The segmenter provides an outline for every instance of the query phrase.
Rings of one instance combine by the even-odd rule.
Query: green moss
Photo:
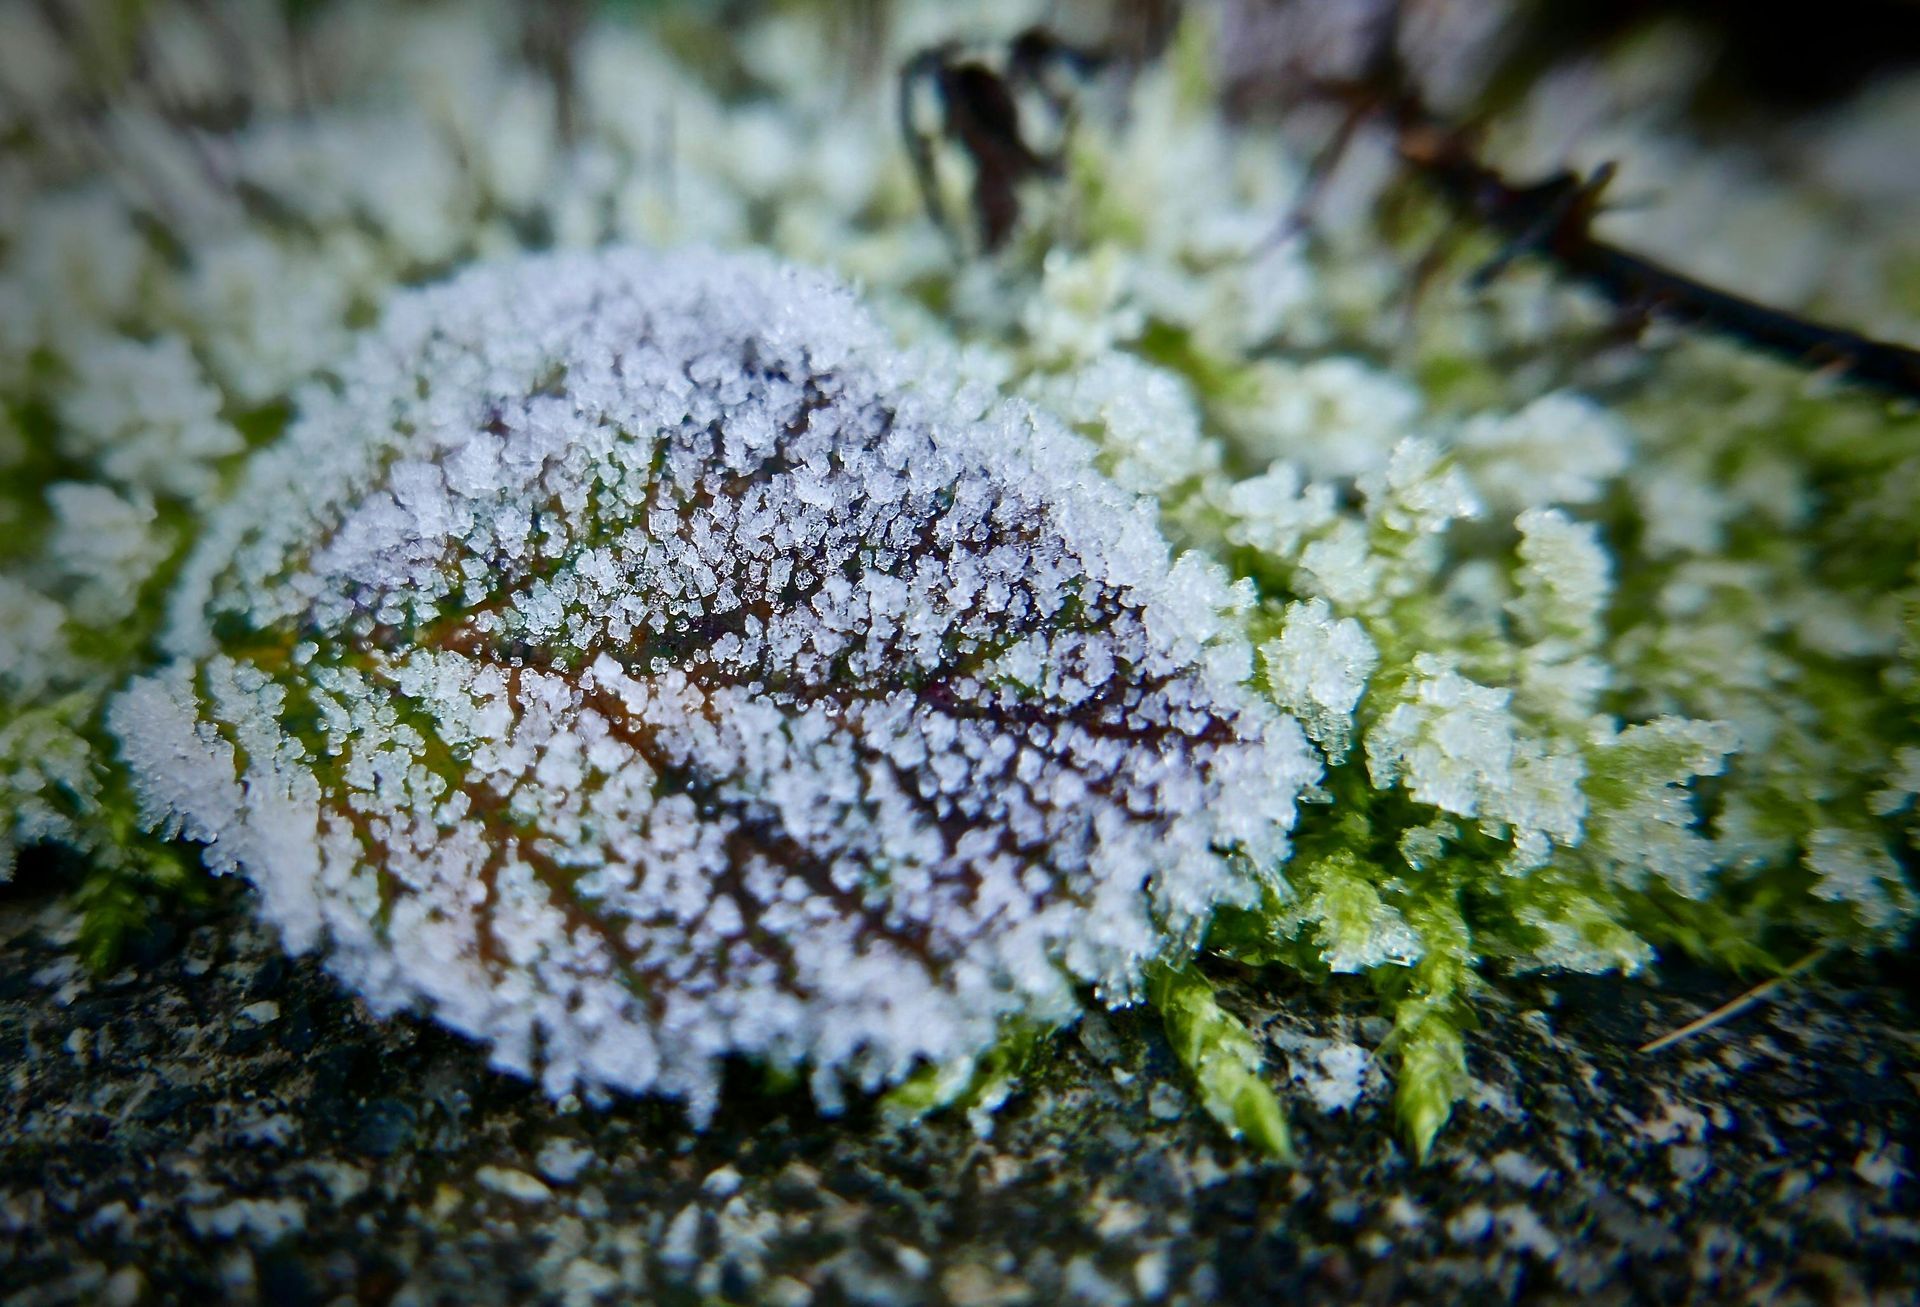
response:
[[[1203,1110],[1235,1138],[1276,1159],[1290,1163],[1297,1160],[1282,1106],[1267,1080],[1257,1040],[1244,1024],[1220,1006],[1211,985],[1197,967],[1161,964],[1149,974],[1149,999],[1162,1018],[1175,1055],[1190,1073]]]
[[[880,1097],[879,1108],[882,1118],[897,1126],[910,1124],[940,1112],[991,1113],[1013,1093],[1040,1055],[1052,1031],[1028,1021],[1012,1021],[1005,1024],[997,1041],[981,1054],[941,1066],[925,1066]]]

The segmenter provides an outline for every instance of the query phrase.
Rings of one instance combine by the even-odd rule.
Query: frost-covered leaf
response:
[[[266,912],[296,949],[326,941],[333,967],[381,1010],[417,999],[557,1094],[578,1083],[679,1095],[700,1118],[714,1106],[717,1058],[737,1052],[815,1068],[815,1093],[831,1106],[843,1076],[870,1086],[975,1055],[1009,1018],[1064,1019],[1082,981],[1113,1002],[1139,998],[1147,962],[1189,948],[1215,905],[1246,904],[1285,850],[1295,794],[1319,769],[1298,727],[1243,683],[1253,670],[1233,591],[1197,559],[1172,563],[1145,506],[1103,480],[1080,439],[1026,406],[998,402],[980,416],[940,396],[830,281],[765,259],[687,252],[534,258],[476,270],[398,301],[331,390],[309,389],[289,437],[258,457],[184,569],[165,643],[180,663],[123,696],[112,719],[148,805],[260,884]]]
[[[757,694],[782,716],[782,748],[883,738],[882,700],[852,691],[902,667],[901,804],[931,809],[954,865],[1010,871],[1019,887],[973,939],[1004,943],[1021,907],[1099,877],[1023,858],[1004,863],[938,805],[983,805],[979,832],[1019,806],[951,758],[972,733],[1045,753],[1013,708],[1077,721],[1097,702],[1095,665],[1065,646],[1140,638],[1169,655],[1164,678],[1116,659],[1109,679],[1229,725],[1153,755],[1152,733],[1097,748],[1162,761],[1139,804],[1046,772],[1047,813],[1107,814],[1106,839],[1192,817],[1188,784],[1249,714],[1301,718],[1336,765],[1308,791],[1300,866],[1247,869],[1197,855],[1156,880],[1140,937],[1172,957],[1213,902],[1247,902],[1211,937],[1240,957],[1314,970],[1366,960],[1395,1004],[1458,1035],[1474,968],[1639,966],[1654,946],[1766,966],[1776,930],[1831,942],[1894,938],[1911,921],[1910,852],[1920,840],[1920,418],[1693,331],[1598,350],[1612,336],[1601,305],[1521,260],[1489,286],[1471,276],[1489,243],[1461,233],[1388,147],[1362,144],[1306,208],[1319,216],[1314,240],[1276,239],[1309,183],[1297,137],[1222,109],[1215,37],[1203,6],[1166,56],[1125,77],[1049,79],[1072,109],[1030,141],[1062,166],[1027,185],[1020,224],[999,255],[953,258],[900,150],[891,79],[846,77],[845,51],[820,17],[830,6],[762,6],[725,31],[688,5],[660,32],[651,6],[601,9],[580,35],[562,98],[527,61],[512,5],[308,5],[291,43],[277,7],[249,0],[154,1],[62,42],[37,6],[0,7],[0,841],[57,838],[90,860],[89,913],[109,939],[172,873],[135,837],[102,706],[130,677],[152,673],[162,594],[205,527],[175,610],[175,650],[192,656],[122,701],[155,731],[143,774],[185,782],[209,755],[254,790],[199,786],[197,831],[228,830],[216,862],[309,800],[333,825],[328,867],[380,866],[272,900],[282,920],[372,921],[356,975],[370,992],[442,975],[473,1029],[580,1033],[602,1010],[560,1005],[561,953],[508,962],[526,990],[413,954],[394,939],[478,938],[505,884],[528,919],[499,927],[515,940],[544,937],[548,919],[524,905],[589,903],[610,922],[631,887],[567,861],[625,829],[611,736],[577,752],[532,743],[580,736],[621,683],[685,675],[685,733],[642,722],[646,745],[707,748],[697,719]],[[1156,580],[1061,598],[1055,625],[989,616],[976,593],[776,546],[794,570],[777,586],[712,562],[727,493],[658,507],[647,496],[742,466],[724,443],[632,429],[629,449],[682,449],[673,465],[619,463],[604,432],[629,385],[528,345],[517,311],[487,310],[434,337],[411,291],[530,248],[754,246],[837,271],[915,361],[800,359],[762,391],[683,371],[666,390],[727,411],[759,405],[762,449],[811,438],[774,422],[776,389],[873,433],[851,390],[865,376],[893,441],[924,436],[990,485],[1041,448],[1074,449],[1049,419],[1005,406],[1009,395],[1048,411],[1092,452],[1057,464],[1047,503],[1098,508],[953,542],[938,562],[1063,544],[1007,580],[1007,597],[1070,595],[1091,540]],[[1759,276],[1782,295],[1814,294],[1818,317],[1911,330],[1911,222],[1789,162],[1776,181],[1676,132],[1671,100],[1618,94],[1620,67],[1591,69],[1621,161],[1666,201],[1609,220],[1634,226],[1633,243],[1735,286]],[[481,834],[546,872],[497,878],[479,911],[421,915]],[[900,0],[867,50],[874,68],[956,36],[955,6]],[[855,767],[737,780],[733,791],[796,823],[816,792],[861,787]],[[745,498],[777,486],[824,514],[845,465],[732,475]],[[924,906],[896,861],[873,863],[853,893],[878,895],[905,931]],[[911,641],[961,631],[972,685],[923,675]],[[1407,1079],[1425,1122],[1459,1089],[1447,1045]],[[1557,159],[1565,124],[1530,114],[1492,148]],[[753,655],[715,620],[722,583],[767,625]],[[1049,936],[1066,980],[1109,975],[1071,928]],[[1284,824],[1296,757],[1235,822]],[[1890,134],[1885,117],[1861,106],[1835,117],[1829,149]],[[1008,0],[980,20],[987,44],[1037,20],[1040,0]],[[985,981],[968,1013],[1048,1004]],[[894,1073],[889,1056],[839,1049],[856,1078]],[[927,972],[940,994],[978,979],[943,957]],[[623,539],[637,530],[664,560],[640,578]],[[299,843],[253,847],[260,865],[296,866]],[[303,413],[300,452],[263,455]],[[802,329],[779,313],[754,323],[767,340]],[[963,210],[966,167],[940,170]]]

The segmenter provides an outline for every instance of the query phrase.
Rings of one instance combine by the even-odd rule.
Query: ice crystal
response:
[[[578,1083],[672,1093],[709,1112],[723,1054],[811,1064],[825,1103],[843,1072],[868,1085],[984,1049],[1006,1017],[1062,1018],[1083,981],[1114,1002],[1139,997],[1146,963],[1189,947],[1213,907],[1247,902],[1284,853],[1295,793],[1319,768],[1297,725],[1247,686],[1253,655],[1230,613],[1238,602],[1215,569],[1171,562],[1146,505],[1104,480],[1086,442],[1022,403],[940,394],[831,281],[766,259],[685,251],[534,258],[489,265],[400,300],[279,445],[259,455],[186,564],[164,641],[178,665],[122,697],[111,716],[144,801],[254,880],[292,948],[326,942],[333,967],[380,1009],[417,999],[557,1094]]]
[[[1315,599],[1289,606],[1280,637],[1263,647],[1269,682],[1276,701],[1296,715],[1310,736],[1336,761],[1343,759],[1347,747],[1352,717],[1378,656],[1359,621],[1332,618],[1325,600]]]
[[[172,336],[144,343],[118,336],[81,341],[72,352],[77,374],[60,411],[66,452],[77,459],[96,459],[105,477],[122,484],[191,497],[204,495],[214,485],[213,463],[243,447],[239,435],[219,417],[223,398],[205,379],[182,338]]]

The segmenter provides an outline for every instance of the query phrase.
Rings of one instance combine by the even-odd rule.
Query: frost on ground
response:
[[[831,281],[763,257],[617,252],[506,261],[402,298],[280,444],[258,458],[185,565],[164,642],[178,663],[120,698],[109,714],[146,807],[252,877],[291,947],[327,940],[334,968],[382,1010],[417,998],[558,1095],[577,1084],[674,1093],[703,1117],[715,1103],[717,1058],[736,1051],[815,1068],[816,1095],[832,1105],[843,1070],[868,1086],[984,1049],[1006,1017],[1064,1018],[1082,981],[1114,1002],[1137,998],[1146,961],[1190,947],[1216,905],[1252,903],[1263,870],[1281,862],[1295,794],[1320,768],[1297,725],[1247,687],[1253,655],[1231,611],[1246,601],[1212,568],[1171,561],[1150,513],[1093,469],[1089,445],[1026,405],[926,384],[937,361],[902,357]]]
[[[197,849],[149,839],[105,709],[115,696],[146,799],[270,885],[270,909],[296,945],[332,935],[343,972],[381,1001],[424,996],[515,1065],[698,1096],[716,1049],[754,1049],[883,1081],[1012,1017],[1062,1013],[1072,980],[1135,995],[1143,958],[1205,948],[1249,963],[1368,975],[1393,1018],[1389,1063],[1417,1140],[1471,1087],[1462,1032],[1484,975],[1535,967],[1629,971],[1673,950],[1766,973],[1817,947],[1881,946],[1911,927],[1920,788],[1920,417],[1788,363],[1679,330],[1622,345],[1614,312],[1528,256],[1480,280],[1499,243],[1453,216],[1371,125],[1291,237],[1316,145],[1313,123],[1240,111],[1235,78],[1324,74],[1338,33],[1266,29],[1267,11],[1363,16],[1372,0],[1194,1],[1170,49],[1136,67],[1051,73],[1021,117],[1061,166],[1020,187],[1019,220],[991,253],[969,231],[971,164],[924,86],[903,124],[926,141],[945,231],[929,220],[892,96],[915,51],[973,37],[990,68],[1027,23],[1079,21],[1102,6],[897,0],[857,52],[825,4],[744,5],[725,32],[696,4],[595,9],[558,79],[516,4],[312,4],[294,26],[247,0],[146,4],[123,24],[75,0],[0,8],[0,867],[22,846],[58,841],[84,854],[88,957],[107,961],[152,888],[195,884]],[[1703,47],[1674,33],[1548,74],[1487,132],[1487,156],[1519,182],[1612,159],[1644,206],[1604,214],[1609,235],[1787,310],[1914,342],[1920,98],[1895,86],[1807,125],[1808,153],[1702,142],[1687,113]],[[1407,6],[1407,64],[1466,119],[1505,7]],[[1195,1056],[1246,1089],[1259,1078],[1253,1043],[1191,972],[1162,982]],[[821,896],[836,906],[822,954],[794,963],[769,946]],[[829,958],[904,959],[899,985]],[[859,291],[849,299],[770,259],[828,270]],[[1104,713],[1146,714],[1134,734],[1095,731]],[[610,258],[598,308],[579,282]]]

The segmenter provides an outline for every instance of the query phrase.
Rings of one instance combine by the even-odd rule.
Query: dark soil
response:
[[[769,1089],[740,1067],[714,1126],[696,1135],[670,1105],[559,1103],[487,1067],[483,1052],[418,1019],[374,1020],[309,959],[286,961],[229,886],[202,919],[171,922],[116,976],[90,980],[70,952],[76,922],[50,891],[15,893],[0,906],[0,1301],[11,1304],[177,1302],[962,1304],[1574,1301],[1912,1302],[1920,1293],[1920,1184],[1910,1173],[1920,1109],[1920,1053],[1909,980],[1895,965],[1843,961],[1764,1008],[1650,1058],[1633,1050],[1740,988],[1728,978],[1670,972],[1661,982],[1561,977],[1510,982],[1491,1000],[1471,1051],[1475,1088],[1424,1167],[1413,1165],[1393,1133],[1389,1070],[1367,1055],[1386,1033],[1363,988],[1222,973],[1223,1000],[1264,1029],[1302,1153],[1295,1170],[1257,1160],[1197,1114],[1150,1013],[1108,1013],[1056,1038],[1046,1069],[978,1134],[962,1114],[895,1132],[866,1110],[824,1120],[801,1089]]]

